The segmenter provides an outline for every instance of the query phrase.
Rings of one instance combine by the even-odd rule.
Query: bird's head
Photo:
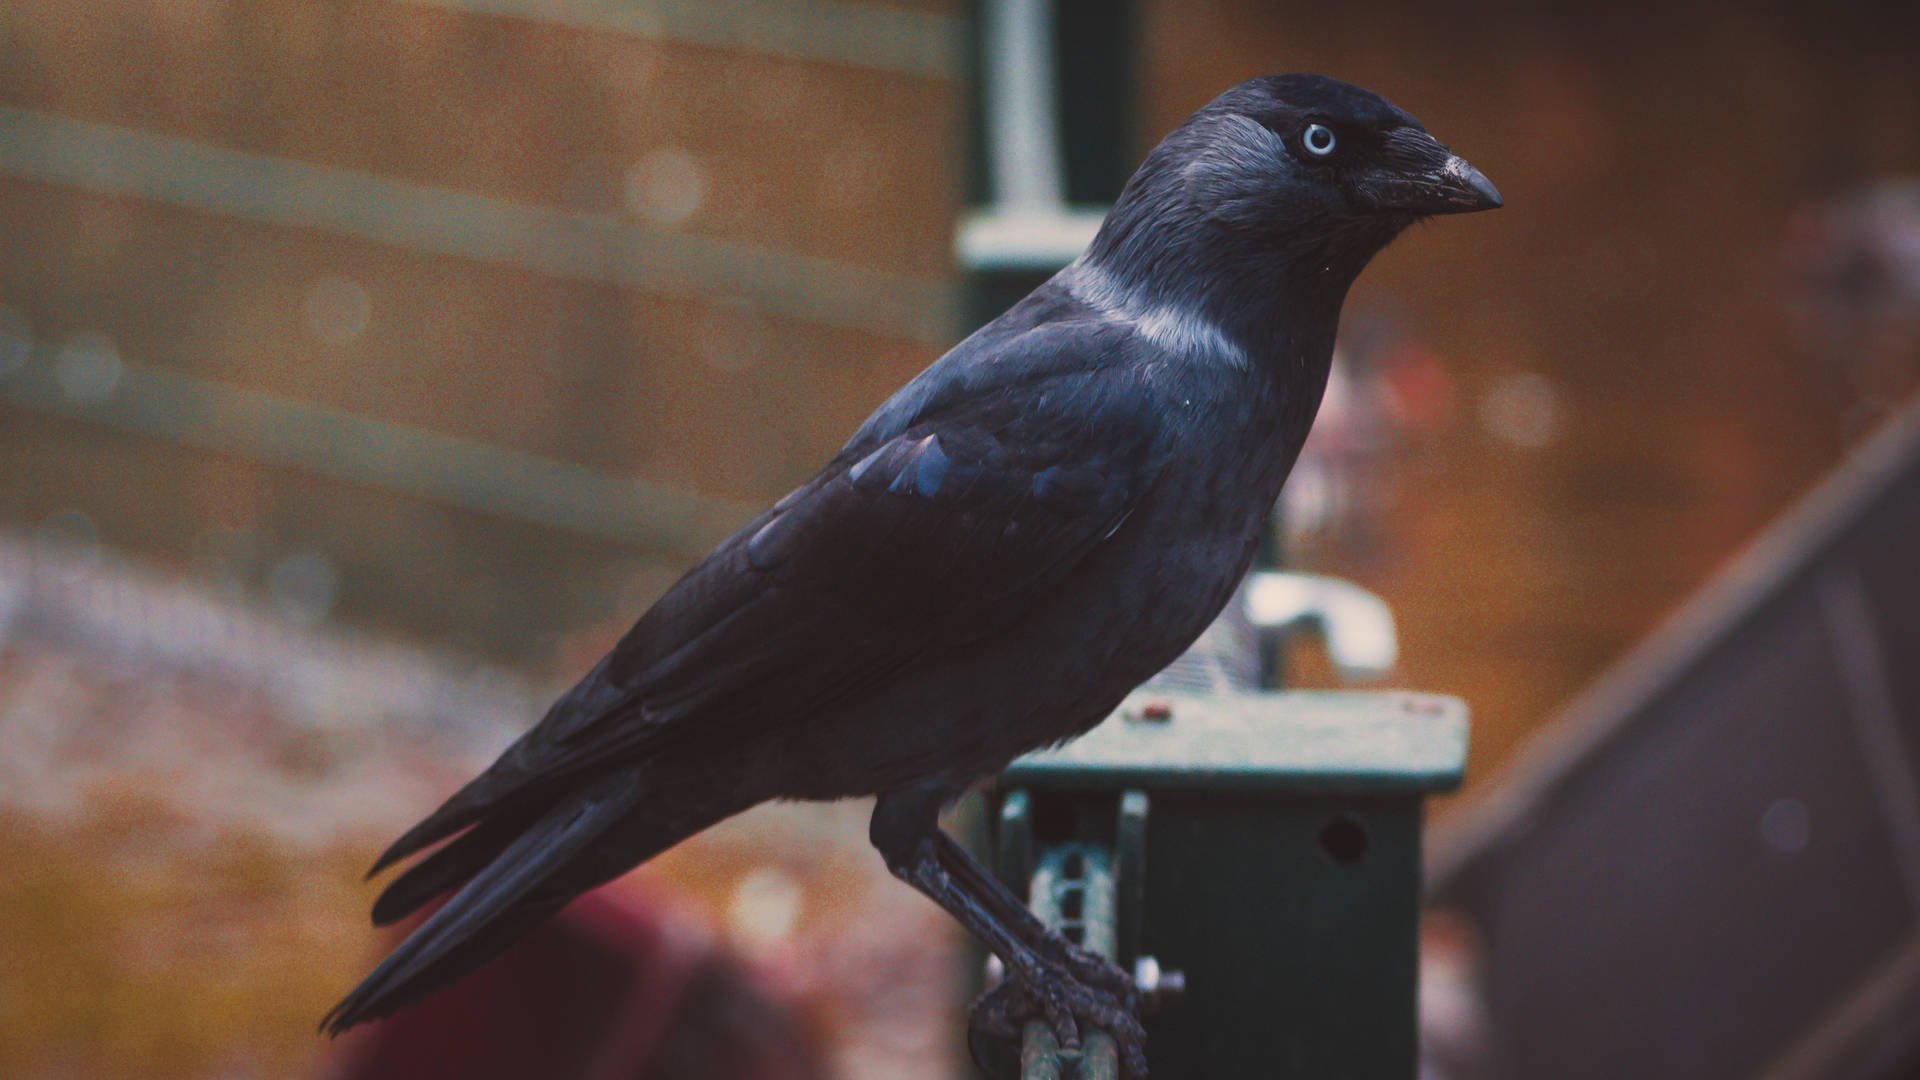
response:
[[[1397,230],[1423,217],[1498,208],[1503,202],[1493,185],[1478,171],[1429,134],[1419,122],[1378,95],[1348,84],[1317,75],[1285,75],[1252,80],[1231,89],[1198,113],[1165,144],[1181,159],[1190,194],[1224,222],[1255,230],[1337,230],[1349,223],[1379,221]]]
[[[1174,131],[1150,154],[1116,203],[1088,257],[1137,283],[1172,272],[1198,290],[1240,292],[1234,285],[1299,294],[1310,283],[1336,305],[1366,262],[1409,225],[1427,217],[1497,208],[1503,201],[1488,179],[1427,132],[1417,120],[1374,93],[1324,76],[1293,74],[1254,79],[1225,92]]]

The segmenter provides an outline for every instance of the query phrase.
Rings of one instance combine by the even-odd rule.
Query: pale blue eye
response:
[[[1337,140],[1331,129],[1323,124],[1314,123],[1306,126],[1301,138],[1303,148],[1309,153],[1318,157],[1326,157],[1334,151]]]

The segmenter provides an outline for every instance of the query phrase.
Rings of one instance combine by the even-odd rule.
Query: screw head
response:
[[[1143,1005],[1154,1011],[1183,997],[1186,989],[1184,972],[1174,970],[1164,970],[1155,957],[1143,955],[1136,959],[1134,974],[1135,983],[1141,995]]]
[[[997,987],[1004,980],[1005,974],[1004,964],[998,956],[990,954],[986,957],[983,967],[983,981],[986,989],[991,990]]]

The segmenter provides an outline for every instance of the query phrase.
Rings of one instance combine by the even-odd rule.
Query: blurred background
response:
[[[1388,601],[1400,627],[1394,685],[1464,697],[1475,715],[1468,799],[1499,776],[1519,744],[1913,396],[1920,379],[1920,14],[1903,5],[1678,3],[1636,12],[1562,4],[1264,3],[1206,0],[1054,5],[1061,177],[1037,195],[1009,176],[985,64],[989,10],[937,0],[327,0],[13,1],[0,14],[0,862],[0,1076],[284,1077],[351,1068],[352,1048],[315,1039],[312,1024],[382,949],[359,874],[380,845],[523,727],[713,541],[810,474],[881,400],[1074,245],[1146,148],[1219,91],[1252,75],[1311,69],[1373,88],[1408,109],[1500,185],[1506,210],[1416,229],[1377,260],[1351,295],[1328,405],[1279,515],[1287,564],[1356,581]],[[704,836],[619,885],[723,1001],[785,1017],[751,1029],[845,1078],[921,1075],[957,1061],[958,942],[939,912],[888,880],[854,806],[763,810]],[[1307,643],[1286,655],[1289,686],[1342,685],[1326,655]],[[1017,212],[1038,206],[1050,233],[1022,234]]]

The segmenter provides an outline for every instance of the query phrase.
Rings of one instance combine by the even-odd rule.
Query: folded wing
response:
[[[489,818],[535,818],[583,777],[628,765],[692,741],[753,739],[758,724],[796,723],[948,649],[994,634],[1042,603],[1123,523],[1153,479],[1160,425],[1153,401],[1129,366],[1092,366],[1057,357],[1052,365],[995,365],[1020,377],[958,395],[926,394],[919,410],[888,425],[870,424],[826,469],[730,538],[679,581],[595,668],[492,766],[391,846],[374,870]],[[396,881],[406,903],[382,906],[387,919],[411,909],[448,882]],[[455,876],[495,846],[462,837],[476,848],[435,873]]]

